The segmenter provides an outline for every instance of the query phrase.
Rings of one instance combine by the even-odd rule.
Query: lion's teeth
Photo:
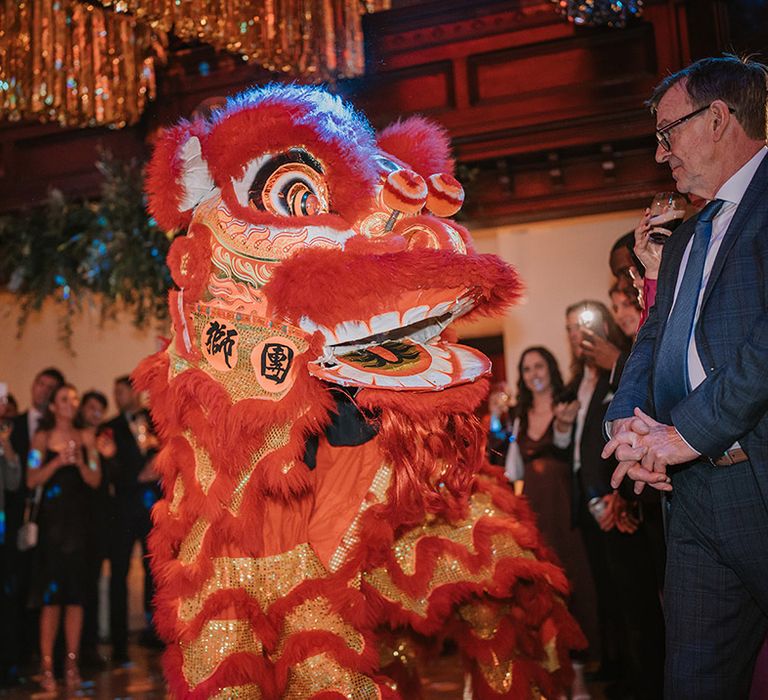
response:
[[[403,315],[403,326],[407,326],[422,320],[426,318],[430,308],[426,305],[421,305],[407,310]]]
[[[345,343],[360,339],[369,336],[371,332],[367,324],[361,321],[346,321],[339,324],[335,327],[335,332],[339,343]]]
[[[393,311],[377,315],[370,319],[370,326],[372,333],[380,333],[392,330],[401,327],[400,315],[397,311]]]

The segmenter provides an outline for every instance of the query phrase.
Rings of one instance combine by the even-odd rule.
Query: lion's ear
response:
[[[414,116],[391,124],[382,131],[377,138],[377,144],[381,150],[399,159],[425,178],[435,173],[443,173],[454,174],[454,161],[451,155],[450,139],[446,130],[438,124],[419,116]]]
[[[193,123],[184,122],[163,131],[155,144],[155,148],[147,169],[146,187],[149,203],[147,207],[162,229],[171,230],[187,227],[196,206],[214,194],[217,190],[201,151],[201,141],[206,135],[206,124],[200,120]]]

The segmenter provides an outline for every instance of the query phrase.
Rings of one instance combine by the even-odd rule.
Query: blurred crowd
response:
[[[17,400],[0,385],[0,609],[4,633],[0,637],[0,685],[13,686],[36,672],[44,692],[57,690],[57,678],[62,678],[69,692],[81,686],[80,669],[98,670],[107,663],[128,664],[128,577],[132,553],[137,542],[142,547],[144,568],[144,608],[146,627],[139,640],[146,646],[161,646],[152,626],[153,583],[146,555],[151,509],[161,494],[153,463],[159,444],[150,419],[127,375],[115,379],[112,396],[118,413],[107,421],[107,396],[94,390],[81,394],[54,366],[39,371],[30,388],[29,409],[19,414]],[[108,611],[100,609],[99,581],[107,571],[109,576]],[[109,640],[100,639],[100,618],[109,619]],[[101,657],[96,644],[108,640],[111,650],[108,658]]]
[[[501,467],[517,492],[524,494],[537,517],[542,534],[564,567],[572,586],[570,608],[588,639],[589,647],[573,657],[574,681],[570,697],[574,700],[589,699],[588,680],[603,681],[607,698],[647,700],[663,697],[664,627],[661,603],[665,556],[661,500],[658,492],[649,490],[637,497],[631,487],[612,488],[610,479],[617,462],[600,456],[605,444],[604,415],[620,380],[633,340],[654,300],[662,244],[652,241],[647,211],[635,231],[618,238],[608,259],[614,280],[608,292],[611,308],[596,300],[575,301],[564,310],[564,329],[571,349],[571,366],[563,373],[550,349],[540,346],[526,348],[518,360],[516,383],[496,385],[489,399],[489,461]]]

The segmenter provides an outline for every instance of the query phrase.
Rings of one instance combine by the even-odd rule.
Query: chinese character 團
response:
[[[261,359],[261,375],[277,384],[283,383],[287,376],[294,354],[293,348],[277,343],[267,343],[263,349]]]

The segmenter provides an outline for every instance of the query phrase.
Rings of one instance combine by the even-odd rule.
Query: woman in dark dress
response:
[[[589,650],[573,660],[575,676],[571,697],[575,700],[588,700],[590,696],[586,688],[583,672],[584,662],[587,658],[599,658],[595,647],[599,639],[597,623],[597,604],[594,584],[589,567],[586,550],[579,530],[573,527],[571,512],[571,463],[569,451],[555,446],[553,428],[557,424],[558,432],[569,432],[578,410],[578,401],[558,402],[563,389],[563,381],[556,361],[550,351],[542,347],[530,347],[523,352],[518,367],[519,372],[517,403],[513,411],[518,427],[516,440],[524,466],[523,492],[536,515],[542,536],[559,558],[572,587],[569,609],[581,626],[590,644]]]
[[[27,484],[31,490],[41,489],[38,519],[39,535],[36,550],[37,561],[32,588],[33,602],[41,607],[40,625],[41,685],[46,692],[56,691],[56,684],[53,672],[53,651],[63,607],[66,652],[65,677],[67,688],[72,691],[81,684],[78,666],[78,657],[83,618],[83,598],[86,588],[86,561],[88,490],[98,487],[101,477],[99,458],[92,434],[76,429],[73,424],[79,403],[77,392],[73,386],[63,383],[52,396],[47,415],[32,440],[28,461]]]

